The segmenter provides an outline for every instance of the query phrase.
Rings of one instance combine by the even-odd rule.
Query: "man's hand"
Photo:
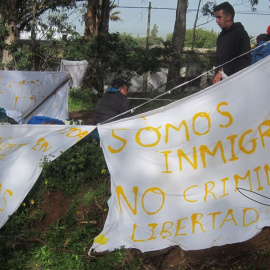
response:
[[[214,84],[221,81],[222,77],[222,75],[220,71],[218,72],[217,72],[213,79],[213,84]]]

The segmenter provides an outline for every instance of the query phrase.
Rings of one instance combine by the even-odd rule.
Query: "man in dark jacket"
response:
[[[234,18],[235,12],[232,6],[228,2],[224,2],[214,7],[214,11],[217,23],[222,30],[217,40],[216,61],[216,65],[220,68],[217,68],[213,81],[214,84],[229,76],[251,65],[251,54],[246,52],[250,52],[251,48],[250,43],[250,39],[242,24],[238,22],[234,24]],[[226,64],[225,63],[235,58],[236,59]],[[237,57],[243,54],[243,56]]]
[[[131,84],[122,78],[115,78],[112,82],[110,87],[106,90],[106,92],[100,100],[97,105],[95,109],[94,120],[94,124],[102,123],[106,121],[108,122],[113,121],[127,117],[131,116],[131,106],[129,100],[127,99],[128,89]],[[118,115],[120,117],[113,118]]]

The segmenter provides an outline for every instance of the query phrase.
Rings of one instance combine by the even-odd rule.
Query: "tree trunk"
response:
[[[3,22],[1,11],[0,14],[0,25],[4,23]],[[0,35],[0,41],[1,43],[4,42],[4,37]],[[3,52],[1,51],[0,51],[1,53]],[[0,1],[0,3],[1,3],[1,2]]]
[[[8,35],[5,39],[5,43],[7,47],[11,45],[14,41],[18,39],[19,35],[16,22],[17,14],[17,1],[15,0],[9,2],[9,9],[14,10],[14,13],[7,19],[9,20],[4,22],[4,23],[8,30]],[[14,59],[14,58],[12,54],[8,49],[9,48],[4,48],[3,51],[3,55],[2,62],[4,65],[4,69],[7,70],[9,69],[9,65]]]
[[[181,58],[182,54],[184,45],[186,26],[186,20],[187,4],[188,0],[178,0],[176,13],[176,17],[172,41],[172,45],[173,45],[175,50],[174,52],[174,56],[171,62],[169,67],[166,87],[166,91],[167,90],[171,89],[180,83],[180,79]]]
[[[34,0],[33,7],[32,21],[31,34],[32,51],[33,55],[32,70],[33,71],[37,70],[36,69],[36,38],[36,11],[37,5],[36,7],[36,3]]]
[[[192,45],[191,50],[193,51],[195,43],[196,33],[197,24],[199,11],[200,9],[201,0],[199,0],[197,11],[196,16],[194,23],[193,30]]]
[[[7,26],[9,34],[8,36],[5,40],[5,44],[8,46],[12,44],[17,38],[16,30],[16,26],[15,22],[12,22]],[[4,48],[6,49],[3,49],[3,57],[2,62],[4,65],[4,69],[7,70],[9,69],[9,65],[14,59],[14,58],[11,52],[9,52],[8,48]]]
[[[110,0],[103,0],[102,2],[100,18],[99,27],[99,35],[103,34],[107,34],[109,30],[109,25],[110,7]]]
[[[91,41],[92,40],[99,35],[108,33],[109,29],[110,4],[110,0],[88,0],[88,3],[87,12],[85,16],[85,29],[84,36]]]
[[[110,4],[110,0],[88,0],[88,4],[87,13],[85,19],[85,32],[84,36],[91,42],[97,37],[104,34],[107,34],[109,30],[109,26]],[[95,80],[91,82],[92,86],[100,93],[103,93],[104,89],[104,81],[103,83],[104,78],[98,62],[96,62],[91,65],[92,70],[92,74]]]
[[[84,34],[85,38],[90,39],[88,40],[93,40],[94,37],[98,36],[98,32],[99,12],[99,0],[88,0],[87,12],[85,16],[85,29]]]

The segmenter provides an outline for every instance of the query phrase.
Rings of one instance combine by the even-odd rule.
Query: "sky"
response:
[[[115,0],[115,4],[120,6],[114,10],[122,12],[119,16],[123,19],[119,22],[110,22],[110,32],[123,32],[131,34],[135,36],[140,35],[141,37],[146,36],[147,32],[148,11],[149,3],[151,1],[150,28],[151,30],[155,23],[158,27],[158,36],[165,38],[168,34],[173,32],[176,13],[177,0]],[[262,33],[266,33],[267,26],[270,25],[270,0],[259,0],[259,4],[256,6],[257,10],[255,13],[251,9],[250,0],[228,0],[234,7],[236,13],[234,21],[242,23],[249,35],[255,36],[255,37]],[[189,0],[188,10],[186,18],[187,29],[193,28],[199,1],[197,0]],[[216,24],[215,19],[207,23],[207,18],[200,15],[198,22],[198,25],[202,28],[215,31],[216,33],[220,33],[220,29]],[[84,29],[83,26],[77,26],[77,31],[83,34]],[[204,4],[209,0],[201,0],[201,6]],[[216,0],[217,5],[224,2]]]

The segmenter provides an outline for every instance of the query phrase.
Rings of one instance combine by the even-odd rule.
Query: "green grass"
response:
[[[96,104],[99,98],[99,96],[95,94],[94,94],[93,90],[89,88],[85,89],[77,88],[78,89],[73,89],[69,90],[69,96],[68,103],[69,111],[74,111],[87,110],[95,107]]]
[[[108,211],[107,201],[110,196],[109,184],[110,180],[103,154],[99,144],[82,140],[52,162],[43,161],[43,169],[42,173],[20,207],[0,230],[0,268],[12,270],[22,269],[75,270],[93,269],[97,270],[112,269],[135,269],[132,262],[127,260],[127,254],[123,248],[98,257],[89,257],[87,254],[95,238],[102,230],[101,221],[105,219]],[[49,201],[43,201],[50,196],[43,196],[57,191],[65,195],[65,201],[60,202],[68,206],[67,212],[61,214],[55,222],[41,229],[48,214],[43,211],[44,204],[55,208],[58,201],[54,201],[54,197]],[[134,263],[138,264],[137,258]]]
[[[137,92],[139,93],[129,93],[128,98],[132,98],[131,99],[132,108],[145,104],[139,108],[135,112],[136,114],[145,112],[167,105],[186,96],[190,94],[189,92],[176,90],[161,97],[157,100],[150,102],[146,103],[147,99],[152,99],[160,95],[162,93],[157,91],[153,92],[145,93]],[[89,88],[84,90],[79,88],[77,89],[73,89],[69,91],[69,98],[68,103],[69,111],[76,111],[94,109],[97,103],[101,96],[94,94],[93,90]]]
[[[82,141],[75,145],[51,163],[44,161],[42,173],[18,210],[10,217],[8,221],[0,231],[0,261],[1,269],[80,269],[98,269],[95,265],[100,264],[104,258],[91,261],[87,253],[93,242],[94,237],[100,233],[102,228],[98,227],[97,224],[85,223],[80,222],[94,220],[99,221],[100,217],[104,215],[104,211],[95,205],[96,203],[104,209],[108,209],[107,202],[109,196],[108,183],[109,179],[105,162],[101,149],[95,142]],[[69,208],[64,215],[59,216],[58,220],[48,227],[43,230],[38,229],[46,216],[41,207],[43,200],[42,194],[52,192],[57,190],[65,194],[69,203]],[[122,259],[117,259],[122,253],[116,252],[113,262],[120,262]],[[111,262],[107,265],[117,265]],[[113,252],[109,257],[114,257]],[[82,214],[83,209],[87,210]]]

